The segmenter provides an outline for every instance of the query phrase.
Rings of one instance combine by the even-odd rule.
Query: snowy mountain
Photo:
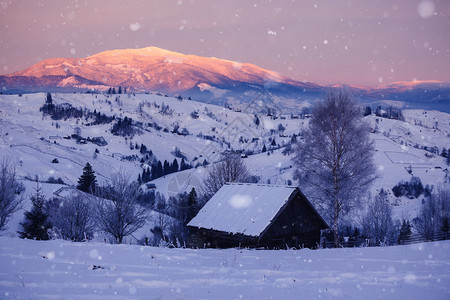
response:
[[[66,92],[93,90],[102,91],[119,86],[134,91],[158,92],[172,96],[190,97],[198,101],[217,104],[229,103],[234,104],[247,104],[261,96],[270,97],[280,109],[298,110],[323,96],[329,88],[344,86],[342,85],[322,86],[313,83],[296,81],[272,71],[266,70],[252,64],[235,62],[222,59],[187,55],[154,47],[105,51],[85,58],[54,58],[44,60],[24,70],[0,77],[0,85],[5,93],[61,91]],[[433,109],[450,112],[450,84],[432,81],[415,81],[411,82],[399,82],[377,88],[360,87],[349,85],[345,85],[357,96],[369,103],[382,103],[390,100],[394,105],[414,108]]]
[[[138,91],[153,91],[171,95],[182,95],[186,98],[190,96],[202,101],[213,100],[226,101],[227,97],[242,99],[245,93],[254,92],[253,98],[262,90],[267,90],[277,96],[285,94],[294,95],[300,93],[317,93],[321,91],[319,86],[311,83],[301,83],[251,64],[234,62],[221,59],[201,57],[193,55],[186,55],[154,47],[149,47],[140,49],[130,49],[106,51],[82,59],[64,58],[46,59],[26,69],[7,76],[0,77],[0,84],[10,89],[30,90],[58,90],[65,91],[93,89],[100,90],[121,86]]]
[[[203,177],[208,167],[203,164],[216,162],[223,151],[238,150],[248,155],[244,160],[250,171],[260,182],[283,185],[294,184],[293,175],[292,153],[288,150],[293,135],[299,133],[308,123],[308,118],[301,118],[297,115],[268,116],[264,110],[259,113],[257,122],[254,114],[214,105],[152,94],[52,94],[53,103],[70,111],[81,112],[81,116],[54,118],[39,111],[47,99],[44,93],[18,95],[0,95],[0,159],[6,157],[15,163],[17,171],[26,188],[26,195],[31,194],[36,186],[36,177],[41,181],[52,182],[59,179],[63,182],[43,183],[44,192],[48,199],[74,186],[87,162],[91,163],[100,185],[109,180],[114,172],[124,170],[130,173],[130,178],[134,180],[156,160],[181,163],[181,157],[193,168],[166,175],[152,181],[157,192],[168,197],[195,187],[200,193]],[[389,197],[396,218],[414,218],[418,213],[423,195],[417,198],[395,197],[391,189],[401,181],[409,181],[412,176],[420,177],[423,186],[438,186],[448,179],[448,167],[441,154],[444,148],[450,148],[450,130],[449,115],[438,111],[403,110],[405,121],[393,120],[371,115],[366,117],[372,128],[371,138],[375,141],[376,151],[375,160],[380,176],[370,192],[373,196],[382,188],[390,192]],[[122,135],[113,130],[125,117],[131,121],[132,134]],[[7,234],[15,236],[24,210],[20,210],[10,224]],[[140,234],[145,236],[154,225],[150,223]],[[29,201],[23,209],[30,209]],[[269,151],[262,152],[264,145]]]

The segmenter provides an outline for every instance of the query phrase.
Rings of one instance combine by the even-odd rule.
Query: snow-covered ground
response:
[[[0,299],[225,299],[450,299],[450,241],[445,241],[392,247],[273,251],[257,250],[173,249],[126,245],[114,245],[99,243],[73,243],[65,241],[37,241],[0,237]]]

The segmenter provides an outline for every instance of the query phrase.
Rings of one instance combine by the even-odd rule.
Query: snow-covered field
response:
[[[393,247],[273,251],[257,250],[173,249],[126,245],[114,245],[99,243],[73,243],[65,241],[37,241],[0,237],[0,299],[220,299],[450,299],[450,241],[445,241]]]

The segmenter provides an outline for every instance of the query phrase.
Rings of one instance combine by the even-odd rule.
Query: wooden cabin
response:
[[[327,224],[309,201],[297,187],[239,183],[227,183],[214,195],[188,224],[191,234],[192,245],[200,248],[207,247],[219,248],[242,247],[261,247],[269,249],[283,249],[287,247],[300,247],[316,248],[320,243],[321,230],[329,228]]]

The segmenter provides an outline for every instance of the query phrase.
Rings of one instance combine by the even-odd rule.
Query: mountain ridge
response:
[[[7,75],[0,76],[0,85],[4,92],[22,92],[53,91],[66,92],[91,90],[104,91],[112,87],[121,86],[136,92],[158,92],[173,96],[191,97],[196,100],[216,104],[223,104],[230,101],[236,103],[248,103],[263,93],[270,97],[280,106],[301,107],[319,99],[330,89],[345,87],[368,104],[389,100],[399,101],[411,105],[426,106],[432,105],[444,107],[443,111],[450,112],[450,84],[438,81],[400,81],[375,88],[344,84],[338,84],[325,86],[309,82],[301,82],[249,63],[241,63],[218,58],[188,55],[152,46],[144,48],[108,50],[82,58],[48,58],[23,70]]]

